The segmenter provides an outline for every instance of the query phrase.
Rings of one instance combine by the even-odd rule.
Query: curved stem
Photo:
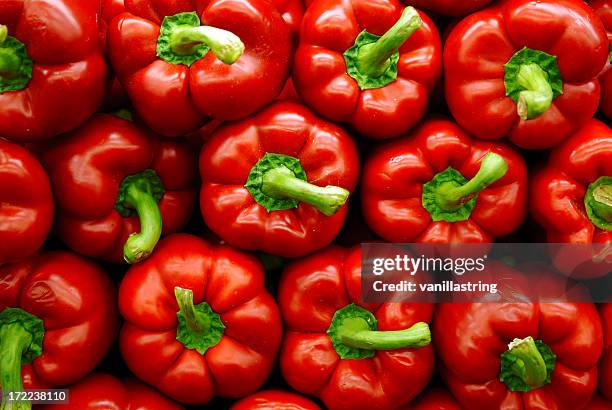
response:
[[[408,329],[396,331],[383,331],[371,330],[365,320],[359,317],[345,319],[339,328],[337,334],[342,344],[354,348],[373,350],[389,350],[405,348],[417,348],[429,345],[431,341],[431,336],[429,327],[427,323],[421,322],[417,323]]]
[[[21,371],[22,361],[22,356],[33,340],[32,334],[25,329],[20,323],[12,323],[2,326],[0,332],[0,385],[2,388],[2,403],[0,406],[0,410],[27,410],[31,409],[31,403],[26,401],[12,402],[8,401],[9,393],[14,392],[23,391],[23,387]]]
[[[147,191],[140,188],[138,184],[132,184],[127,190],[125,202],[135,209],[139,217],[141,232],[130,235],[124,246],[124,258],[129,263],[135,263],[140,261],[150,255],[160,238],[162,231],[162,216],[156,199]]]
[[[346,202],[350,192],[343,188],[335,186],[328,186],[322,187],[311,184],[298,178],[286,167],[279,167],[264,173],[262,184],[261,191],[268,196],[279,199],[290,198],[312,205],[325,215],[328,216],[334,215]]]
[[[211,325],[210,320],[207,316],[199,313],[195,308],[193,300],[193,291],[189,289],[185,289],[180,287],[175,287],[174,290],[175,295],[180,311],[183,315],[188,329],[192,332],[199,335],[203,335],[207,333]]]
[[[551,106],[553,99],[553,93],[552,88],[548,80],[548,76],[544,70],[537,64],[527,64],[521,66],[518,73],[517,80],[518,84],[525,89],[519,93],[519,97],[517,105],[518,113],[521,119],[526,120],[537,118],[546,112]]]
[[[412,7],[406,7],[402,13],[400,18],[387,32],[374,43],[364,45],[359,49],[358,64],[358,68],[363,74],[378,77],[384,73],[388,68],[390,64],[390,58],[406,41],[413,33],[421,27],[423,23],[417,11]]]
[[[593,201],[591,203],[591,207],[594,213],[600,218],[604,220],[609,223],[612,223],[612,185],[603,184],[597,186],[592,192]]]
[[[206,26],[201,26],[197,27],[179,27],[174,30],[170,38],[170,47],[176,54],[183,55],[188,55],[193,53],[193,48],[201,44],[206,44],[219,60],[227,64],[232,64],[236,62],[244,52],[244,45],[239,37],[232,32],[214,27]]]
[[[512,354],[516,359],[509,371],[522,380],[527,385],[533,388],[539,388],[546,384],[547,372],[546,364],[542,355],[535,345],[535,341],[531,336],[524,339],[516,339],[508,345],[509,348],[508,352]]]
[[[447,210],[452,210],[457,208],[490,185],[503,177],[506,173],[508,169],[507,163],[500,155],[490,152],[483,158],[479,171],[473,178],[463,185],[459,186],[455,186],[452,184],[442,185],[436,194],[438,203],[441,208]]]

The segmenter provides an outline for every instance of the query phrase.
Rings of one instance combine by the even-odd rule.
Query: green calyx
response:
[[[202,26],[197,13],[193,12],[183,12],[164,18],[160,30],[157,47],[157,56],[166,61],[173,64],[181,64],[189,66],[206,55],[208,51],[212,51],[217,58],[226,64],[234,64],[244,52],[244,45],[238,36],[229,31],[209,26]]]
[[[545,113],[550,107],[554,99],[563,93],[563,84],[556,57],[541,51],[527,48],[523,49],[515,53],[504,67],[504,76],[506,95],[514,100],[517,104],[517,112],[521,119],[526,120],[534,119]]]
[[[221,339],[223,335],[225,327],[219,315],[213,311],[209,304],[205,302],[195,305],[193,301],[193,294],[192,290],[175,287],[175,295],[179,308],[177,315],[178,322],[177,329],[176,340],[183,344],[185,348],[196,350],[199,354],[204,355],[208,349],[216,345]]]
[[[408,329],[395,331],[377,331],[377,320],[371,312],[353,303],[335,312],[330,326],[327,332],[332,342],[333,347],[341,359],[361,359],[373,357],[377,350],[391,350],[407,348],[419,348],[429,345],[431,341],[431,335],[428,323],[418,322]]]
[[[137,263],[150,255],[160,238],[162,230],[162,218],[158,203],[164,195],[164,190],[161,180],[154,170],[148,169],[141,173],[129,176],[124,179],[120,186],[115,208],[120,215],[127,217],[137,214],[139,218],[141,231],[130,235],[124,246],[124,259],[129,263]]]
[[[10,392],[23,391],[23,387],[21,369],[22,365],[30,363],[42,353],[42,346],[44,334],[44,328],[43,321],[37,317],[19,308],[6,308],[0,314],[0,385],[2,389],[2,399],[1,410],[31,410],[31,403],[26,401],[14,402],[9,402],[7,398]]]
[[[251,170],[245,185],[255,200],[268,211],[284,210],[296,208],[301,201],[314,207],[327,216],[334,215],[347,201],[349,192],[343,188],[335,186],[328,186],[322,187],[308,183],[305,171],[297,158],[281,154],[267,153]]]
[[[508,169],[506,161],[498,154],[490,152],[484,156],[478,173],[469,181],[457,171],[450,167],[434,176],[432,180],[423,185],[422,205],[429,213],[433,221],[458,222],[468,220],[475,206],[478,194],[490,185],[503,177]]]
[[[25,45],[14,37],[8,35],[8,28],[4,25],[0,25],[0,93],[22,90],[28,85],[32,77],[33,63],[28,54]]]
[[[551,382],[552,373],[554,369],[556,361],[556,356],[546,344],[539,340],[535,341],[531,336],[524,339],[515,339],[508,346],[508,350],[501,355],[501,368],[499,378],[512,392],[527,392],[541,387]]]
[[[602,176],[594,182],[590,184],[585,195],[584,200],[585,207],[588,217],[595,226],[603,230],[608,231],[612,230],[612,176]]]
[[[353,46],[344,52],[344,57],[348,74],[355,79],[362,90],[384,87],[397,79],[398,71],[399,49],[415,31],[419,29],[423,23],[417,11],[412,7],[406,7],[400,18],[386,33],[381,36],[374,35],[364,30],[358,35]]]

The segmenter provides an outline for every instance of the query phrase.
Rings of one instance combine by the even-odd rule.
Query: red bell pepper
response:
[[[448,16],[463,16],[474,12],[486,6],[494,0],[463,0],[459,1],[455,0],[404,0],[404,2],[415,7],[433,11],[440,14]]]
[[[145,261],[130,268],[120,285],[119,300],[120,311],[125,319],[120,338],[120,348],[126,363],[135,375],[177,401],[192,404],[204,404],[217,395],[236,398],[252,394],[264,383],[271,371],[280,346],[282,335],[281,319],[276,303],[264,286],[264,269],[255,257],[224,246],[213,246],[194,236],[177,234],[162,240],[153,255]]]
[[[53,199],[48,177],[37,159],[25,149],[13,143],[0,139],[0,204],[0,265],[34,254],[40,248],[50,231],[53,219]]]
[[[514,144],[527,149],[541,149],[555,146],[586,123],[596,111],[599,101],[600,89],[597,78],[608,57],[608,43],[603,26],[595,13],[583,1],[567,0],[508,0],[468,16],[453,29],[445,44],[444,59],[446,96],[449,107],[456,120],[473,135],[485,139],[497,139],[508,137]]]
[[[442,376],[454,396],[465,410],[495,410],[499,409],[528,410],[545,409],[568,410],[582,409],[588,404],[597,386],[597,363],[602,351],[603,338],[601,323],[595,306],[591,303],[490,303],[438,304],[433,327],[433,337],[440,362]],[[542,278],[549,277],[544,288],[565,289],[566,283],[553,276],[543,276],[543,272],[531,272],[530,276],[524,276],[512,269],[502,265],[495,267],[495,277],[513,277],[512,288],[513,300],[520,300],[520,295],[530,295],[534,277]],[[471,275],[470,280],[481,279]]]
[[[96,373],[89,376],[78,383],[69,387],[69,400],[70,410],[110,409],[115,410],[184,410],[183,407],[173,402],[156,391],[135,380],[129,380],[122,381],[110,375],[101,373]],[[37,407],[41,410],[66,410],[67,406],[63,404],[50,404]]]
[[[299,36],[300,27],[304,13],[304,4],[302,0],[268,0],[276,9],[281,15],[284,21],[290,29],[293,39],[296,40]],[[212,0],[196,0],[198,10],[204,9]]]
[[[612,408],[612,402],[607,400],[606,400],[600,396],[594,396],[591,402],[585,409],[586,410],[608,410]]]
[[[112,71],[110,74],[104,101],[100,111],[105,112],[111,112],[120,109],[129,105],[129,99],[123,87]],[[125,12],[124,0],[101,0],[100,38],[102,46],[108,56],[107,39],[108,27],[113,18],[121,13]]]
[[[103,270],[85,259],[66,252],[40,253],[21,261],[0,267],[0,378],[5,399],[9,392],[26,389],[45,388],[73,383],[85,376],[99,363],[116,337],[118,324],[115,289]],[[30,409],[30,403],[23,402],[16,409]],[[4,402],[1,409],[12,409],[11,404]]]
[[[278,300],[287,330],[280,358],[280,367],[286,381],[295,389],[306,394],[320,397],[330,410],[394,409],[408,402],[424,389],[433,373],[434,357],[428,324],[432,319],[433,305],[424,303],[415,304],[386,303],[377,305],[363,304],[361,300],[361,253],[358,247],[352,250],[332,247],[297,261],[286,267],[280,282]]]
[[[230,410],[316,410],[322,410],[319,406],[310,400],[296,394],[279,390],[266,390],[257,393],[241,400],[232,406]]]
[[[439,34],[433,22],[424,14],[411,7],[403,8],[398,0],[385,0],[374,2],[355,0],[323,0],[312,3],[303,19],[300,43],[293,63],[293,80],[300,97],[319,114],[333,121],[346,123],[365,136],[378,139],[395,137],[405,132],[416,124],[424,114],[428,104],[430,94],[441,74],[441,46]]]
[[[547,231],[547,240],[552,243],[593,244],[612,245],[612,129],[597,120],[592,120],[563,144],[551,152],[548,166],[531,178],[531,210],[534,217]],[[557,267],[565,273],[573,272],[573,276],[592,277],[609,274],[609,265],[596,263],[593,259],[591,250],[586,247],[564,251],[562,248],[555,257]],[[609,255],[607,261],[612,260]]]
[[[599,76],[599,80],[601,87],[601,98],[599,106],[600,110],[610,119],[612,119],[612,60],[612,54],[604,69]],[[610,49],[612,53],[612,0],[597,0],[590,2],[590,5],[601,19],[606,30]]]
[[[343,225],[346,215],[346,202],[350,191],[356,186],[359,170],[359,159],[353,142],[348,134],[339,127],[317,117],[301,105],[287,101],[274,104],[252,117],[220,127],[201,151],[200,170],[202,182],[200,204],[204,221],[218,235],[230,245],[249,250],[259,250],[276,255],[290,257],[301,256],[326,246],[334,240]]]
[[[64,139],[57,141],[44,152],[42,157],[51,178],[58,210],[56,228],[63,241],[70,247],[81,254],[114,262],[124,261],[135,263],[147,257],[153,250],[161,235],[176,232],[187,223],[194,210],[197,193],[195,178],[195,157],[186,143],[159,138],[141,129],[127,120],[106,114],[97,114],[83,127]]]
[[[273,6],[266,0],[228,0],[160,2],[148,0],[126,2],[126,12],[114,18],[109,29],[109,43],[111,60],[119,78],[129,95],[138,113],[153,130],[168,136],[182,135],[203,125],[208,116],[223,120],[237,119],[248,115],[268,104],[279,94],[288,76],[291,42],[289,29]]]
[[[106,81],[106,67],[98,40],[98,2],[71,0],[21,1],[2,2],[0,13],[0,136],[19,142],[43,140],[74,129],[92,115],[102,102]]]
[[[433,389],[423,394],[415,401],[409,405],[405,406],[400,410],[463,410],[453,397],[448,391],[440,389]]]
[[[379,235],[389,242],[420,242],[433,243],[478,242],[488,243],[517,229],[524,219],[527,206],[527,175],[525,162],[518,153],[503,144],[473,140],[459,127],[450,121],[439,119],[427,121],[409,136],[387,144],[374,153],[364,167],[362,185],[362,209],[366,222]]]
[[[599,310],[603,326],[604,344],[604,350],[599,363],[599,389],[604,396],[609,400],[612,401],[612,303],[600,305]]]
[[[283,19],[290,29],[294,41],[298,41],[302,21],[305,10],[303,0],[270,0],[281,14]]]

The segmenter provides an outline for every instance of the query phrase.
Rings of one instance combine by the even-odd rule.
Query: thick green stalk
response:
[[[0,410],[30,410],[32,406],[30,402],[26,401],[8,401],[9,393],[23,391],[23,387],[21,370],[22,364],[22,356],[32,343],[33,337],[20,323],[11,323],[3,326],[0,330],[0,385],[2,388],[2,403],[0,406]]]
[[[479,171],[473,178],[463,185],[457,186],[452,183],[442,184],[436,192],[436,201],[440,208],[446,210],[453,210],[460,207],[474,196],[490,185],[503,177],[506,173],[508,169],[506,161],[500,155],[490,152],[483,158]]]
[[[542,355],[536,346],[534,339],[531,336],[524,339],[516,339],[510,343],[508,352],[512,354],[516,360],[510,368],[510,372],[523,381],[528,386],[534,389],[541,387],[546,384],[547,376],[547,369],[545,361]]]
[[[521,119],[526,120],[537,118],[546,112],[550,107],[554,98],[553,91],[548,79],[548,74],[538,65],[533,63],[520,66],[518,73],[517,80],[518,84],[526,89],[519,93],[519,98],[517,104],[517,110]]]
[[[269,170],[264,174],[261,187],[261,191],[265,194],[273,198],[283,199],[289,198],[312,205],[325,215],[330,216],[335,214],[346,202],[350,193],[341,187],[333,186],[320,187],[309,183],[296,177],[288,168],[282,166]]]
[[[232,64],[236,62],[243,53],[245,47],[240,38],[230,31],[208,26],[200,26],[198,27],[178,27],[172,31],[170,39],[170,47],[175,54],[184,55],[189,55],[194,53],[194,47],[204,44],[210,48],[217,58],[226,64]]]
[[[385,331],[371,330],[367,322],[363,318],[356,317],[344,319],[337,332],[337,334],[342,344],[353,348],[373,350],[391,350],[405,348],[419,348],[429,345],[431,341],[431,336],[429,327],[426,323],[422,322],[417,323],[408,329],[395,331]]]
[[[124,246],[124,258],[129,263],[135,263],[144,259],[150,255],[160,238],[162,231],[162,216],[156,199],[147,191],[141,189],[138,185],[134,184],[129,187],[126,193],[125,202],[133,207],[139,215],[141,231],[130,235]]]
[[[205,335],[210,328],[211,322],[209,318],[206,315],[202,314],[196,310],[193,299],[193,291],[191,290],[178,287],[175,287],[174,291],[179,309],[182,314],[188,329],[193,333],[199,335]]]
[[[357,61],[359,71],[365,75],[373,77],[379,77],[388,69],[391,63],[390,59],[416,30],[420,28],[423,23],[417,11],[412,7],[406,7],[403,12],[399,20],[383,35],[376,42],[364,45],[360,48]]]

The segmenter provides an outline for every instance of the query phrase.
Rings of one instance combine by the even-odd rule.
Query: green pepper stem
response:
[[[473,178],[463,185],[457,186],[451,182],[440,186],[436,195],[436,200],[439,206],[445,210],[452,210],[456,209],[490,185],[503,177],[506,173],[508,169],[506,161],[500,155],[490,152],[483,157],[479,171]]]
[[[138,184],[131,184],[127,190],[125,201],[136,210],[140,220],[141,231],[130,235],[124,246],[124,257],[127,263],[136,263],[146,258],[154,249],[161,236],[162,230],[162,218],[160,210],[156,200],[150,193],[140,188]]]
[[[337,334],[342,344],[353,348],[373,350],[391,350],[405,348],[419,348],[429,345],[431,341],[431,334],[428,324],[423,322],[418,322],[408,329],[395,331],[384,331],[370,330],[367,322],[363,318],[357,317],[345,319],[339,328]]]
[[[9,78],[19,71],[22,63],[21,59],[13,48],[6,48],[0,47],[0,77],[7,77]],[[0,46],[5,42],[8,36],[8,29],[6,25],[0,25]]]
[[[527,385],[535,389],[545,385],[547,377],[547,370],[545,361],[537,347],[533,338],[530,336],[524,339],[515,339],[508,345],[509,351],[517,359],[510,368],[510,372],[522,380]]]
[[[211,324],[210,318],[203,314],[202,314],[195,309],[193,298],[193,291],[189,289],[186,289],[179,287],[174,288],[175,297],[181,313],[182,313],[187,326],[192,333],[199,335],[205,335],[209,331]]]
[[[518,114],[522,120],[527,120],[537,118],[546,112],[551,106],[553,99],[553,91],[548,79],[547,73],[537,64],[527,64],[521,66],[518,72],[517,79],[518,84],[525,89],[519,93],[517,108]]]
[[[236,62],[244,52],[245,46],[239,37],[232,32],[214,27],[208,26],[201,26],[197,27],[180,27],[173,30],[170,40],[170,47],[176,54],[183,55],[189,55],[193,53],[193,48],[201,44],[206,44],[219,60],[227,64],[232,64]]]
[[[603,184],[597,186],[592,192],[593,200],[591,203],[592,210],[598,217],[604,220],[609,223],[612,223],[612,185]]]
[[[8,28],[6,25],[0,24],[0,44],[3,44],[6,40],[8,36]]]
[[[25,329],[20,323],[11,323],[3,325],[0,329],[0,385],[2,388],[2,402],[0,406],[1,410],[31,410],[31,403],[27,401],[8,401],[9,393],[23,391],[22,375],[21,372],[23,354],[30,345],[33,339],[32,334]]]
[[[322,187],[311,184],[298,178],[286,167],[279,167],[264,173],[261,189],[263,193],[271,197],[280,199],[291,198],[311,205],[327,216],[334,215],[346,202],[350,192],[343,188],[335,186],[328,186]]]
[[[374,77],[379,77],[389,68],[391,56],[402,46],[413,33],[421,27],[423,23],[417,11],[412,7],[406,7],[398,21],[384,34],[374,43],[364,45],[359,49],[358,62],[359,71],[364,74]]]

